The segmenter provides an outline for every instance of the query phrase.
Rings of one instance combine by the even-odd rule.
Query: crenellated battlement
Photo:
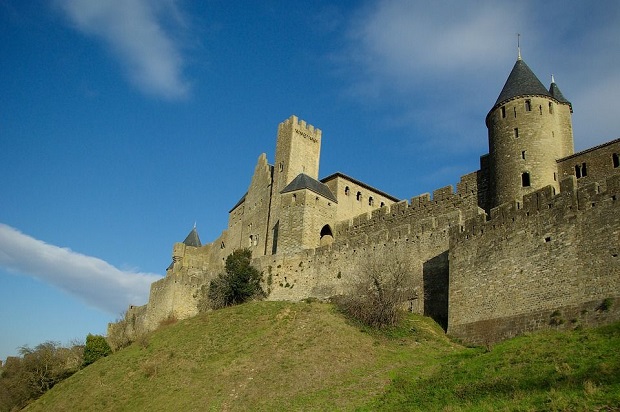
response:
[[[316,138],[320,138],[322,133],[321,129],[316,128],[312,125],[306,123],[306,121],[299,119],[297,116],[293,115],[287,119],[280,123],[278,127],[278,131],[279,131],[285,128],[295,127],[299,132],[303,133],[307,133]]]
[[[515,201],[505,203],[492,209],[489,217],[482,215],[465,221],[463,225],[451,228],[451,241],[457,242],[467,240],[483,234],[488,234],[501,231],[515,230],[515,226],[527,225],[528,219],[537,219],[544,218],[548,220],[552,217],[554,221],[575,219],[577,214],[595,207],[618,207],[617,199],[620,195],[620,174],[608,178],[601,184],[594,182],[578,188],[576,179],[573,175],[564,179],[560,182],[560,192],[556,194],[554,186],[547,186],[525,195],[521,202]]]

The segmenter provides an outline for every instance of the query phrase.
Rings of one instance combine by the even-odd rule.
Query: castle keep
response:
[[[129,308],[126,315],[125,330],[130,336],[154,329],[167,317],[187,318],[196,315],[207,284],[223,270],[225,258],[237,248],[250,248],[255,264],[262,272],[270,300],[299,300],[310,297],[325,299],[347,291],[369,258],[388,261],[393,256],[404,257],[418,292],[408,303],[412,311],[434,317],[450,334],[473,343],[489,343],[542,328],[600,324],[620,319],[620,139],[574,154],[571,104],[553,81],[547,89],[519,56],[498,98],[487,115],[489,153],[480,157],[480,169],[461,177],[455,191],[449,186],[403,201],[340,172],[318,178],[322,131],[293,116],[278,125],[274,164],[269,163],[265,154],[260,154],[249,187],[230,210],[227,229],[214,241],[203,246],[194,227],[183,243],[175,243],[166,276],[152,285],[148,304]]]

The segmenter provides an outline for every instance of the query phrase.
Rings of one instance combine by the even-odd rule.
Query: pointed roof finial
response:
[[[195,220],[193,227],[195,230],[196,228],[197,224],[196,226],[196,222]]]
[[[552,84],[555,83],[554,76],[555,75],[551,74],[551,82]]]
[[[518,43],[518,60],[519,60],[523,59],[521,58],[520,41],[520,33],[517,33]]]

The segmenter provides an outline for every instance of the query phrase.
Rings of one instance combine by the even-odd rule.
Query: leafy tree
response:
[[[88,334],[86,338],[86,343],[84,349],[83,366],[89,365],[101,358],[110,355],[112,351],[105,337],[100,335],[96,335]]]
[[[238,249],[228,256],[225,263],[225,273],[221,274],[210,282],[208,292],[207,291],[211,309],[216,309],[228,306],[239,304],[255,298],[263,298],[265,294],[261,286],[261,274],[256,268],[251,265],[251,261],[252,255],[250,249]]]

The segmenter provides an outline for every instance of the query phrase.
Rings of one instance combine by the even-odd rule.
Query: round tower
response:
[[[549,185],[559,189],[558,173],[556,160],[574,153],[571,115],[572,109],[570,102],[566,100],[553,80],[550,89],[546,89],[523,60],[519,56],[495,104],[486,117],[486,123],[488,130],[490,168],[491,208],[513,200],[520,200],[526,194]]]

